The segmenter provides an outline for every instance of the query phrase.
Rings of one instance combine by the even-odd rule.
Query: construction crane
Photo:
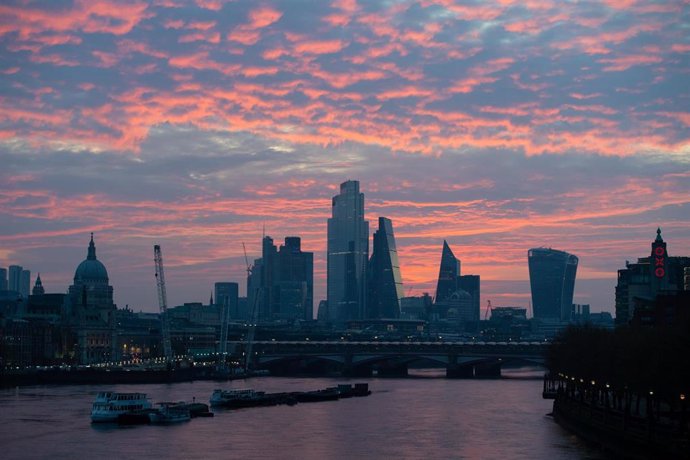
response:
[[[492,311],[492,305],[490,300],[487,300],[487,304],[484,317],[485,322],[488,318],[489,313]]]
[[[223,299],[223,303],[221,311],[220,331],[219,356],[218,370],[225,373],[226,369],[227,341],[229,321],[229,310],[228,297],[226,294]]]
[[[167,363],[172,363],[172,352],[169,319],[167,313],[167,301],[165,281],[161,248],[160,245],[154,245],[154,251],[155,273],[160,311],[162,337],[164,356]]]
[[[258,320],[258,310],[257,303],[258,299],[261,295],[262,291],[261,286],[255,290],[251,307],[249,313],[249,323],[247,333],[247,343],[245,349],[245,372],[248,372],[251,362],[251,356],[256,328]],[[242,243],[246,265],[247,277],[248,280],[252,272],[247,255],[245,243]],[[246,293],[249,299],[249,292]],[[247,285],[249,291],[249,281]]]

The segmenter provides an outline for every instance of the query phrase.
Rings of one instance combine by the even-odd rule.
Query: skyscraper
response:
[[[3,268],[0,268],[0,291],[8,290],[7,269]]]
[[[566,252],[547,248],[533,248],[528,251],[528,262],[532,300],[533,316],[538,319],[565,320],[569,319],[573,301],[574,287],[578,262],[578,258]]]
[[[23,267],[15,265],[10,265],[9,268],[8,286],[8,290],[18,292],[20,292],[21,276],[22,271]]]
[[[30,286],[31,275],[30,270],[22,270],[20,277],[19,291],[22,296],[26,298],[29,296],[30,292],[31,284]]]
[[[274,283],[275,296],[278,307],[278,318],[292,320],[297,319],[312,320],[314,315],[313,310],[313,253],[301,251],[301,239],[297,237],[285,237],[285,244],[280,246],[277,255],[277,278]]]
[[[214,294],[215,304],[223,308],[227,305],[229,316],[232,319],[239,319],[238,300],[238,283],[230,282],[216,282],[214,285]]]
[[[461,261],[455,257],[446,240],[444,240],[441,260],[436,292],[435,302],[441,302],[449,298],[458,288],[458,278],[461,272]]]
[[[285,237],[285,244],[280,246],[279,251],[275,246],[271,237],[265,236],[262,242],[262,259],[256,259],[248,283],[248,298],[251,311],[255,301],[259,320],[278,320],[313,319],[313,253],[301,251],[301,239],[297,237]]]
[[[480,275],[463,275],[458,278],[458,288],[466,292],[472,297],[471,307],[467,316],[469,321],[480,321]]]
[[[369,263],[367,275],[367,283],[368,295],[366,303],[367,311],[366,318],[400,318],[400,301],[403,296],[403,291],[398,258],[391,220],[384,217],[379,217],[379,228],[373,235],[372,255]]]
[[[340,193],[332,198],[332,217],[328,219],[327,262],[327,301],[330,320],[342,322],[347,320],[363,318],[365,314],[366,278],[366,271],[368,259],[368,241],[369,229],[368,222],[364,220],[364,194],[359,192],[359,182],[350,180],[340,184]]]

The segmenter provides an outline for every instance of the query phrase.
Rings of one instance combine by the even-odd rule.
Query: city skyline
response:
[[[689,10],[683,3],[615,2],[565,4],[545,2],[336,2],[216,2],[103,2],[52,2],[41,7],[9,2],[0,8],[4,26],[0,32],[0,222],[0,266],[20,265],[40,274],[46,292],[66,292],[91,231],[95,232],[118,306],[157,311],[152,245],[164,247],[170,304],[209,299],[216,282],[237,281],[243,294],[246,267],[241,243],[245,243],[251,260],[261,255],[261,234],[301,237],[304,250],[314,253],[314,305],[326,297],[326,239],[330,202],[343,180],[359,180],[366,198],[365,221],[387,215],[393,222],[405,294],[434,293],[443,239],[482,282],[482,310],[486,304],[528,306],[530,297],[526,250],[536,247],[557,247],[580,257],[574,302],[613,313],[616,273],[627,260],[634,260],[659,225],[672,255],[690,253],[690,144],[687,77],[690,46],[684,26]]]

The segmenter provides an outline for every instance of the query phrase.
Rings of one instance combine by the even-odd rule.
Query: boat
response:
[[[189,421],[191,418],[191,413],[187,403],[169,403],[165,402],[163,403],[159,403],[155,411],[148,413],[150,424],[169,424]]]
[[[212,394],[209,402],[211,406],[221,406],[226,407],[231,404],[243,401],[255,401],[264,396],[265,392],[260,392],[250,389],[235,389],[229,390],[215,389]]]
[[[293,405],[297,402],[292,393],[268,393],[247,389],[227,390],[215,389],[209,401],[212,407],[220,407],[233,409],[263,406],[271,406],[283,404]]]
[[[151,403],[147,398],[147,394],[141,393],[99,392],[92,406],[91,419],[93,423],[112,423],[118,421],[118,416],[127,413],[145,410],[152,407]]]
[[[335,387],[318,390],[304,392],[300,392],[292,393],[297,402],[303,403],[304,402],[311,402],[334,401],[340,399],[340,392],[337,387]]]

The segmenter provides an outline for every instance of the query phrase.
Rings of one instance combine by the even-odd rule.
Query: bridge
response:
[[[403,341],[399,342],[381,341],[280,341],[254,341],[251,362],[254,369],[268,370],[275,375],[295,373],[328,373],[346,376],[369,376],[373,375],[406,376],[410,365],[446,367],[446,376],[452,378],[497,377],[501,376],[501,367],[507,364],[544,365],[548,342],[441,342]],[[232,343],[237,351],[243,350],[246,344],[238,341]]]

